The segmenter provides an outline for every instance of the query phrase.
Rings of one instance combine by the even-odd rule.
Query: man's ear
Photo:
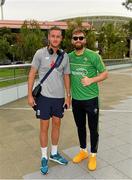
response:
[[[85,37],[84,43],[85,41],[85,45],[87,41]]]
[[[63,36],[61,34],[61,42],[63,40]]]
[[[48,35],[48,42],[49,40],[49,33]]]

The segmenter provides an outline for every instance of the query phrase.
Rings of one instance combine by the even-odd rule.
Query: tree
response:
[[[4,57],[6,57],[11,60],[13,60],[12,46],[11,48],[11,46],[15,44],[17,39],[17,34],[16,33],[12,33],[11,30],[11,29],[4,27],[2,28],[0,28],[0,37],[2,41],[0,42],[3,43],[4,42],[3,46],[6,46],[6,51],[1,52],[2,55],[3,53],[2,57],[4,55]],[[3,54],[4,52],[5,54],[5,55]]]
[[[86,33],[86,38],[87,40],[86,47],[92,50],[96,50],[95,44],[96,40],[96,36],[95,31],[94,31],[91,29],[89,29]]]
[[[3,37],[4,38],[0,38],[0,61],[3,61],[8,58],[7,57],[6,55],[9,50],[10,46],[8,41]]]
[[[65,37],[62,43],[63,48],[68,52],[73,50],[73,47],[71,43],[72,33],[72,32],[74,29],[74,28],[78,27],[82,27],[82,19],[81,18],[77,18],[73,20],[67,20],[68,27],[65,32]]]
[[[67,53],[68,52],[73,50],[73,47],[71,43],[72,33],[72,32],[74,29],[75,28],[79,27],[83,28],[82,23],[82,18],[76,18],[76,19],[68,21],[67,20],[68,28],[65,32],[65,38],[63,42],[63,46],[65,50],[66,48]],[[87,42],[86,47],[92,50],[95,50],[95,46],[96,36],[95,32],[91,29],[88,30],[84,29],[85,33],[86,31],[86,36]]]
[[[127,29],[126,30],[127,35],[128,37],[132,37],[132,21],[131,19],[128,23],[123,25],[123,28]]]
[[[10,54],[10,45],[13,41],[13,35],[10,29],[5,27],[1,28],[0,29],[0,57],[2,60],[3,61],[6,59],[10,59],[8,55]],[[15,38],[15,35],[14,36]]]
[[[45,35],[44,32],[42,32],[40,28],[38,23],[35,21],[25,21],[22,27],[21,28],[20,33],[19,35],[17,44],[18,44],[16,52],[16,56],[21,60],[24,61],[28,61],[30,62],[32,60],[33,56],[37,49],[42,48],[44,44],[43,39]]]
[[[121,4],[126,7],[128,10],[132,10],[132,0],[127,0]]]
[[[126,34],[125,30],[121,27],[110,23],[105,25],[100,29],[99,36],[98,41],[99,39],[99,47],[102,51],[101,56],[102,54],[103,58],[122,58],[126,54],[128,50],[126,46],[127,42]]]

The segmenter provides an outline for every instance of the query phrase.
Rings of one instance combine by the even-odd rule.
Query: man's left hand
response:
[[[83,86],[88,86],[92,84],[93,83],[93,79],[86,76],[81,79],[81,84],[82,82]]]

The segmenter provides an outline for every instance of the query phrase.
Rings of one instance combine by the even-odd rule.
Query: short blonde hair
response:
[[[62,31],[61,28],[57,26],[55,26],[51,27],[48,31],[48,33],[49,35],[52,30],[57,30],[61,32],[62,35]]]

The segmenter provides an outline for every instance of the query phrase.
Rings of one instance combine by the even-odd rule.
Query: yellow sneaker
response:
[[[79,150],[81,151],[73,158],[73,162],[76,163],[78,163],[87,158],[88,158],[88,152],[83,150]]]
[[[88,169],[92,171],[94,171],[95,170],[97,165],[96,160],[96,155],[90,155],[88,163]]]

